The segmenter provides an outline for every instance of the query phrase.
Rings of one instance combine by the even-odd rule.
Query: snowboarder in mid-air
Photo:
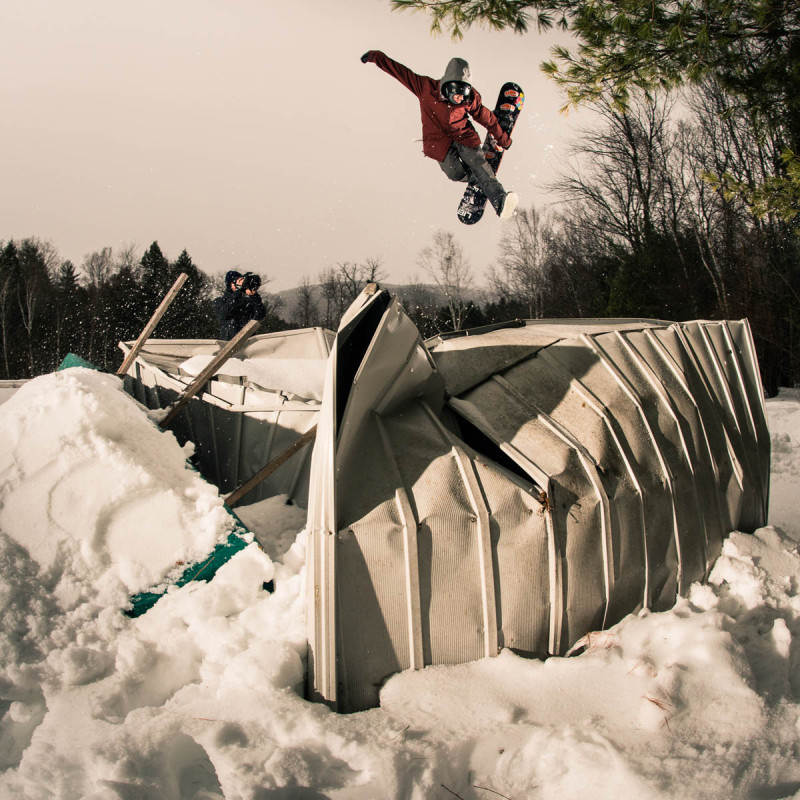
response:
[[[474,181],[487,197],[500,218],[509,219],[519,203],[516,193],[505,191],[481,150],[481,139],[469,120],[470,116],[488,130],[501,148],[506,149],[511,146],[511,138],[501,127],[494,113],[482,104],[481,96],[469,83],[469,64],[461,58],[451,58],[443,77],[439,80],[417,74],[380,51],[370,50],[360,58],[363,63],[374,63],[409,89],[419,100],[422,122],[423,154],[437,161],[449,180],[461,182]]]

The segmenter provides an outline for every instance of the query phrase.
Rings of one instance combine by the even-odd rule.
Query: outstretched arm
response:
[[[371,50],[364,54],[361,58],[362,63],[374,63],[384,71],[396,79],[417,96],[421,94],[423,83],[423,78],[402,64],[392,59],[381,51],[375,50]]]

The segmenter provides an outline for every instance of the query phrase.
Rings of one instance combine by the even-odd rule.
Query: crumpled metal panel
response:
[[[377,295],[361,298],[343,324],[331,357],[320,422],[312,466],[312,488],[308,525],[309,695],[345,712],[376,706],[381,684],[396,671],[438,663],[456,664],[497,653],[505,645],[531,654],[544,655],[549,647],[549,583],[535,578],[549,569],[550,550],[547,517],[533,485],[470,448],[442,422],[443,384],[414,327],[395,300],[385,305]],[[337,381],[352,374],[352,390],[343,393]]]
[[[532,658],[567,653],[586,635],[643,608],[666,609],[697,580],[705,580],[730,530],[750,531],[767,522],[770,440],[752,336],[747,321],[575,320],[522,321],[423,341],[397,301],[372,284],[350,307],[336,337],[321,328],[252,337],[239,357],[289,365],[293,359],[327,358],[322,402],[234,377],[220,376],[175,420],[176,437],[194,441],[204,474],[226,491],[239,484],[316,423],[317,435],[310,466],[307,448],[278,470],[248,500],[283,492],[308,505],[308,694],[342,712],[377,706],[382,683],[397,671],[475,660],[508,648]],[[219,341],[150,340],[125,385],[150,408],[165,408],[190,381],[179,366],[192,355],[216,353]]]
[[[171,429],[180,443],[191,441],[195,446],[194,460],[204,477],[218,486],[222,493],[228,493],[239,486],[316,424],[320,403],[312,398],[303,398],[282,390],[281,386],[264,387],[244,378],[218,375],[209,382],[203,392],[189,403],[174,420]],[[182,340],[150,339],[123,380],[126,390],[147,407],[153,409],[167,408],[191,382],[192,378],[181,369],[181,364],[196,355],[213,356],[224,343],[216,340]],[[321,328],[314,328],[253,336],[235,356],[256,363],[280,360],[281,365],[293,360],[320,366],[324,370],[334,334]],[[243,498],[243,504],[253,503],[282,493],[305,508],[307,503],[310,468],[310,448],[303,448]],[[127,352],[133,343],[120,343],[120,348]]]
[[[283,467],[250,500],[282,492],[308,504],[308,568],[309,694],[342,712],[376,706],[383,681],[402,669],[464,662],[495,654],[503,647],[533,658],[566,653],[584,636],[642,608],[667,609],[694,581],[705,579],[729,530],[752,530],[766,522],[769,484],[769,434],[752,338],[746,321],[672,323],[656,320],[529,321],[424,343],[396,300],[372,287],[347,311],[332,349],[330,332],[302,331],[254,337],[241,355],[253,359],[327,358],[323,405],[274,388],[222,375],[175,421],[176,436],[195,442],[204,472],[225,491],[236,486],[315,423],[319,426],[310,471],[306,450]],[[219,342],[152,340],[137,362],[125,386],[150,408],[166,407],[190,380],[179,367],[191,355],[216,353]]]
[[[563,328],[569,335],[553,340],[553,323],[529,321],[526,327],[513,330],[520,348],[537,342],[539,351],[460,393],[448,404],[471,425],[476,425],[522,467],[534,461],[556,486],[569,490],[568,504],[551,502],[559,556],[566,565],[562,572],[563,617],[551,637],[553,653],[565,653],[586,631],[614,623],[639,608],[666,609],[697,580],[705,580],[727,534],[732,529],[752,531],[767,520],[769,441],[762,391],[747,321],[673,323],[646,320],[636,325],[594,322],[583,331]],[[495,331],[481,335],[434,343],[430,351],[448,386],[459,383],[459,364],[471,362],[474,349],[494,347]],[[498,344],[507,349],[509,330]]]
[[[397,303],[374,286],[356,302],[342,323],[329,363],[312,468],[308,527],[309,695],[343,712],[376,706],[383,681],[400,670],[463,662],[492,655],[505,646],[530,657],[567,653],[586,635],[643,608],[666,609],[696,581],[705,579],[731,529],[752,530],[766,522],[770,439],[752,339],[746,321],[675,323],[656,320],[531,321],[420,342],[416,330]]]
[[[456,664],[495,654],[505,645],[543,656],[548,650],[548,583],[534,578],[548,571],[548,540],[545,518],[533,487],[482,458],[452,434],[424,400],[414,399],[394,414],[369,414],[354,445],[362,456],[347,469],[349,489],[338,488],[339,518],[335,540],[334,598],[336,627],[336,696],[325,698],[345,712],[376,706],[380,685],[395,672],[432,664]]]

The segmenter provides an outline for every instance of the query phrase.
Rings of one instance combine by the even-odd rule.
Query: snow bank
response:
[[[782,524],[750,535],[732,534],[706,586],[697,586],[669,612],[628,617],[612,630],[587,636],[581,656],[536,663],[504,650],[496,659],[395,675],[382,687],[381,708],[343,717],[301,698],[305,650],[302,511],[275,498],[241,512],[268,552],[253,545],[240,552],[209,582],[171,590],[147,615],[131,621],[118,610],[129,588],[168,568],[171,558],[199,553],[225,530],[218,498],[181,464],[185,455],[109,377],[74,369],[34,381],[0,409],[0,712],[0,798],[176,799],[355,798],[614,798],[800,798],[800,557],[796,474],[800,463],[800,401],[786,394],[768,405],[775,449],[773,488],[788,488],[776,506]],[[262,591],[263,581],[275,576],[275,594]]]
[[[0,405],[8,400],[17,392],[19,388],[25,384],[26,380],[0,380]]]
[[[180,448],[172,435],[158,430],[145,411],[123,391],[120,379],[80,367],[48,375],[25,384],[0,410],[0,531],[25,548],[32,559],[43,571],[69,573],[64,579],[91,584],[95,601],[106,606],[119,601],[118,591],[129,593],[157,583],[177,562],[193,560],[207,553],[231,525],[217,491],[186,466],[186,458],[192,451]]]
[[[797,495],[800,484],[800,459],[797,454],[800,450],[800,389],[782,389],[777,397],[768,402],[769,420],[772,444],[772,462],[769,519],[770,524],[783,528],[800,541],[800,520],[797,513],[798,507]]]

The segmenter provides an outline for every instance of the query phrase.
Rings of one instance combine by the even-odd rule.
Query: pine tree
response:
[[[156,240],[154,241],[143,256],[140,263],[141,271],[141,281],[138,302],[134,311],[134,315],[141,328],[145,324],[171,287],[171,271],[169,263],[163,254]]]
[[[0,345],[2,349],[2,369],[5,378],[23,377],[23,365],[19,358],[23,342],[20,312],[17,300],[17,289],[20,279],[21,270],[17,245],[13,240],[9,240],[0,253]]]
[[[112,365],[116,367],[123,357],[118,345],[119,341],[131,341],[136,339],[141,331],[143,323],[139,315],[141,288],[138,278],[140,270],[125,261],[117,268],[102,291],[100,301],[104,308],[108,319],[111,336],[107,338],[104,345],[103,358],[104,365]]]
[[[54,306],[52,317],[52,351],[50,355],[50,361],[52,368],[56,367],[67,353],[76,351],[80,341],[80,316],[78,312],[80,290],[77,272],[71,260],[65,260],[59,267],[53,285]]]
[[[43,355],[46,345],[48,322],[46,310],[51,307],[50,300],[52,289],[44,250],[40,242],[34,239],[24,239],[21,244],[18,253],[19,276],[14,287],[14,292],[19,311],[19,319],[25,333],[26,369],[28,375],[33,376],[44,370],[47,360]]]
[[[159,335],[165,338],[210,338],[216,335],[216,326],[211,310],[209,295],[210,281],[197,267],[185,249],[170,267],[170,284],[174,282],[182,272],[188,276],[181,290],[173,302],[159,326]]]

